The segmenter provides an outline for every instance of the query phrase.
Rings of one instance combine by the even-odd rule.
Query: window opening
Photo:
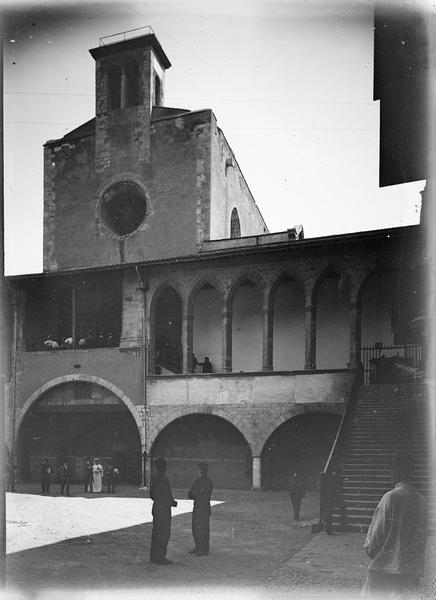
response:
[[[236,208],[233,208],[231,215],[230,230],[230,237],[233,238],[237,238],[241,237],[240,221],[239,220],[238,212]]]

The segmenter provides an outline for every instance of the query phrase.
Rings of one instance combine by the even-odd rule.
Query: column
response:
[[[193,314],[186,314],[183,316],[182,335],[183,357],[183,371],[186,373],[192,373],[193,371],[192,357],[193,351]]]
[[[224,308],[222,315],[222,372],[232,372],[232,312]]]
[[[305,370],[312,370],[316,369],[316,306],[315,301],[311,302],[311,298],[306,296],[305,315]]]
[[[262,370],[265,371],[273,371],[273,307],[271,302],[265,300],[263,311],[263,347]]]
[[[261,490],[261,458],[259,457],[252,457],[252,490]]]
[[[352,368],[358,368],[361,359],[360,355],[361,341],[361,309],[356,297],[351,299],[350,304],[350,353],[349,366]]]

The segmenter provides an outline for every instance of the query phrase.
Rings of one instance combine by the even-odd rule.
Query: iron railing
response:
[[[415,378],[422,366],[422,349],[420,345],[416,344],[407,344],[403,345],[394,345],[390,346],[378,345],[361,348],[361,360],[363,365],[364,375],[364,385],[380,383],[398,383]]]
[[[123,41],[127,39],[131,39],[139,37],[146,35],[150,35],[154,33],[151,26],[143,26],[143,27],[125,31],[110,35],[101,37],[100,40],[100,46],[104,46]]]

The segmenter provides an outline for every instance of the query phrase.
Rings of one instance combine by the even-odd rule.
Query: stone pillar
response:
[[[267,300],[264,302],[263,313],[263,346],[262,369],[264,371],[273,371],[273,304]]]
[[[222,372],[232,372],[232,312],[224,308],[222,315]]]
[[[122,327],[120,345],[120,349],[136,349],[142,347],[142,334],[143,322],[144,298],[142,290],[138,289],[139,284],[136,273],[133,271],[126,271],[123,276],[122,287]]]
[[[312,370],[316,369],[316,304],[313,299],[311,303],[311,298],[306,296],[305,313],[305,370]]]
[[[252,457],[252,490],[261,490],[261,458],[259,457]]]
[[[361,342],[361,308],[359,305],[357,297],[353,297],[350,302],[350,353],[349,366],[352,368],[356,368],[359,366],[361,358],[360,354]]]
[[[186,373],[192,373],[193,371],[192,357],[193,351],[193,314],[184,314],[183,318],[182,335],[183,357],[183,371]]]

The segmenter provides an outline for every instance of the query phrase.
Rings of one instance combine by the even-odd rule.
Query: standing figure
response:
[[[58,471],[59,475],[59,479],[61,486],[60,493],[63,497],[65,491],[67,496],[69,496],[71,476],[72,474],[71,468],[67,459],[62,463]]]
[[[166,558],[167,548],[170,536],[171,528],[171,506],[177,507],[177,502],[173,496],[170,484],[165,475],[166,467],[166,462],[162,457],[154,461],[157,472],[150,482],[150,497],[153,501],[152,513],[153,517],[153,524],[150,553],[150,563],[163,565],[172,564],[172,562]]]
[[[49,494],[50,490],[50,484],[52,469],[47,459],[44,459],[43,463],[40,464],[41,481],[42,493],[46,493]]]
[[[305,481],[303,475],[298,471],[292,471],[289,486],[289,491],[294,514],[294,520],[299,520],[300,514],[301,501],[305,494]]]
[[[415,590],[424,571],[427,527],[427,510],[424,498],[411,483],[413,472],[412,457],[407,453],[400,453],[394,456],[392,464],[392,478],[395,487],[383,496],[375,511],[368,531],[364,548],[370,559],[363,595],[379,597],[386,597],[402,593],[405,597]]]
[[[207,475],[208,469],[207,463],[203,462],[198,464],[199,470],[199,477],[196,479],[188,493],[188,497],[194,501],[192,517],[192,530],[195,546],[189,553],[199,556],[205,556],[209,554],[210,520],[211,510],[210,501],[213,488],[212,482]]]
[[[210,361],[209,357],[206,356],[203,363],[203,367],[202,372],[205,373],[211,373],[213,372],[212,365]]]
[[[333,513],[336,507],[340,507],[342,525],[344,524],[345,516],[344,504],[342,497],[343,480],[337,468],[333,467],[330,473],[323,473],[321,477],[321,514],[322,524],[325,528],[327,534],[332,536],[333,532],[332,524],[333,518]]]
[[[93,464],[90,458],[91,457],[87,457],[84,466],[84,492],[87,493],[92,493],[93,489]]]
[[[115,493],[114,472],[114,470],[110,461],[109,460],[104,470],[104,476],[107,487],[107,493]]]
[[[92,488],[94,493],[98,493],[102,492],[103,469],[103,467],[100,462],[100,458],[95,458],[92,470],[93,478]]]

